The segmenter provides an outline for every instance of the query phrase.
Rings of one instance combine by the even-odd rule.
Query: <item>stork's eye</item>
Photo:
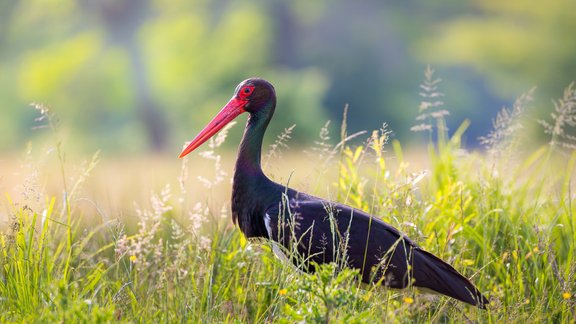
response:
[[[241,98],[245,98],[252,94],[253,90],[254,90],[254,86],[245,86],[240,90],[239,94]]]

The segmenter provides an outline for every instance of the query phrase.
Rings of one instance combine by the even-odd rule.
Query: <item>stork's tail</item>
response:
[[[415,249],[413,252],[413,270],[414,286],[426,288],[481,308],[485,309],[489,301],[471,282],[457,271],[451,266],[437,257],[430,253],[420,249]]]

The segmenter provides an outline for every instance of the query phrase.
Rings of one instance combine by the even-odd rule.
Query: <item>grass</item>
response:
[[[440,101],[425,104],[436,92],[438,83],[428,70],[418,130],[429,132],[428,150],[417,156],[404,152],[400,142],[388,143],[389,134],[385,127],[370,134],[348,134],[343,126],[340,144],[330,144],[328,128],[323,126],[319,140],[297,162],[284,151],[287,169],[295,172],[292,176],[274,168],[293,128],[278,136],[281,142],[270,148],[268,170],[277,180],[320,196],[338,200],[378,215],[413,238],[417,243],[455,266],[491,298],[489,309],[483,311],[443,297],[426,295],[413,290],[389,290],[358,284],[357,272],[326,265],[313,274],[301,274],[275,257],[268,241],[248,242],[231,223],[227,196],[231,167],[219,141],[213,141],[202,155],[183,160],[180,168],[160,158],[145,162],[113,163],[96,155],[80,168],[69,167],[55,125],[49,124],[56,136],[53,157],[39,157],[30,151],[21,162],[22,184],[2,197],[2,214],[6,215],[0,241],[0,322],[293,322],[297,321],[320,322],[573,322],[576,317],[576,225],[573,186],[576,155],[567,145],[554,145],[560,137],[566,144],[571,130],[554,128],[570,126],[570,109],[562,107],[574,102],[571,92],[557,102],[551,121],[541,122],[553,137],[549,143],[532,149],[523,144],[519,117],[529,101],[524,97],[511,109],[499,114],[493,135],[484,137],[488,153],[464,151],[461,144],[466,122],[449,138]],[[122,199],[107,197],[100,189],[104,181],[115,181],[111,192]],[[150,168],[168,178],[146,183]],[[143,196],[147,187],[155,187],[155,194]],[[352,145],[351,138],[366,140]],[[193,175],[201,173],[204,178],[197,181]],[[426,171],[419,163],[427,159]],[[301,172],[310,165],[310,175]],[[98,163],[109,172],[99,171]],[[194,166],[203,165],[201,172]]]

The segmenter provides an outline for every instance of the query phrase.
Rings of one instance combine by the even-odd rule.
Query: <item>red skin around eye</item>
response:
[[[240,90],[239,95],[240,98],[243,99],[247,97],[253,93],[254,87],[252,86],[245,86]]]

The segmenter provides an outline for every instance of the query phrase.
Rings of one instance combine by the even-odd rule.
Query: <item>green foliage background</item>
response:
[[[576,5],[571,1],[507,1],[481,0],[470,2],[450,0],[430,2],[417,0],[384,2],[373,0],[358,3],[349,1],[272,1],[254,0],[238,2],[222,0],[166,1],[156,0],[134,1],[41,0],[25,1],[5,0],[0,5],[0,127],[0,150],[15,150],[38,134],[31,131],[36,115],[28,103],[40,102],[49,106],[63,120],[76,147],[87,152],[97,149],[128,152],[138,152],[149,149],[172,151],[201,127],[231,95],[235,84],[249,76],[263,76],[277,86],[280,108],[272,126],[276,134],[293,124],[297,125],[296,142],[318,132],[316,121],[332,119],[337,126],[345,104],[350,104],[349,129],[376,129],[386,121],[398,137],[405,138],[412,119],[410,113],[418,104],[413,95],[418,88],[421,72],[428,63],[434,64],[447,81],[447,104],[452,114],[447,120],[449,129],[455,129],[465,117],[473,120],[466,141],[475,146],[477,137],[486,133],[498,109],[521,93],[537,85],[539,101],[534,104],[534,115],[541,116],[549,102],[576,74],[576,43],[572,40],[576,26]],[[236,127],[232,136],[238,136],[241,127]]]

